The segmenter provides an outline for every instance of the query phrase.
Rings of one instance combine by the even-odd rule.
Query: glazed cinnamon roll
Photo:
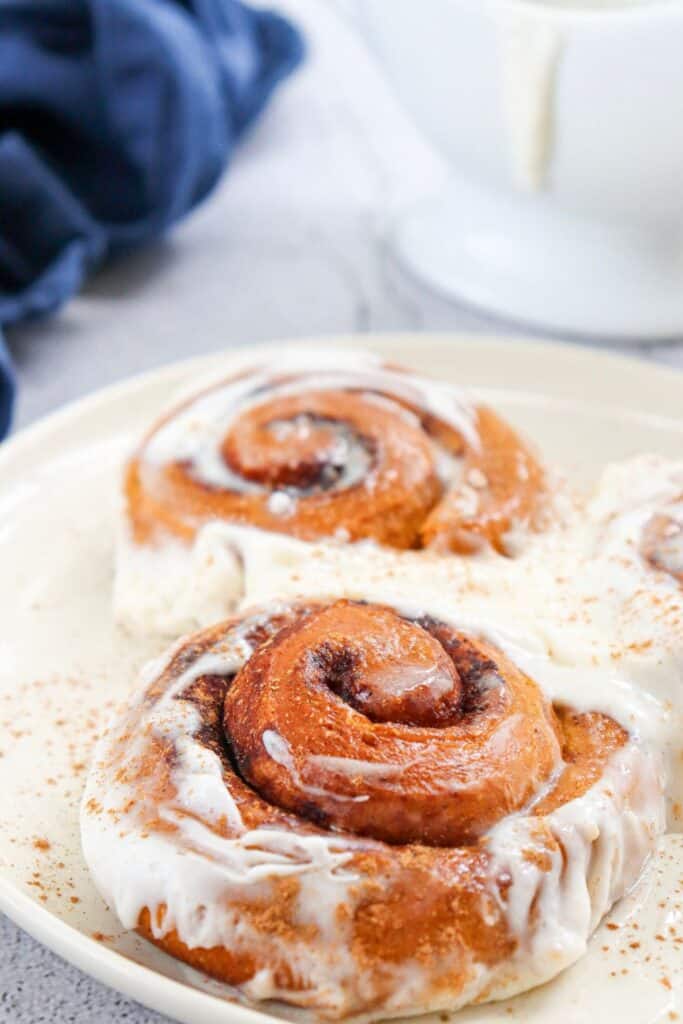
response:
[[[525,442],[489,408],[465,401],[454,389],[384,363],[365,353],[341,351],[319,355],[295,350],[284,354],[275,367],[256,366],[195,396],[160,419],[127,465],[124,484],[126,536],[120,552],[117,604],[121,618],[134,621],[151,617],[140,613],[139,601],[153,599],[160,585],[159,618],[173,618],[175,605],[198,607],[201,591],[208,611],[178,616],[181,628],[214,620],[230,609],[230,598],[239,592],[239,564],[221,526],[240,524],[313,542],[372,542],[399,550],[425,548],[444,553],[469,553],[485,548],[509,556],[523,530],[540,528],[547,510],[545,472]]]
[[[220,624],[180,642],[146,673],[144,689],[118,716],[100,742],[82,805],[82,846],[95,883],[122,921],[172,954],[257,1000],[275,998],[336,1018],[361,1013],[380,1017],[456,1007],[512,994],[547,980],[577,958],[600,918],[636,879],[663,824],[658,764],[625,728],[607,715],[549,703],[540,687],[498,645],[453,623],[383,605],[342,600],[273,607]]]

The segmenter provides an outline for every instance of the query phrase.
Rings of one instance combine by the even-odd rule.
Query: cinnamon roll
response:
[[[510,995],[547,980],[580,956],[599,919],[637,877],[663,824],[658,762],[624,726],[605,714],[549,703],[542,690],[494,640],[449,622],[383,605],[343,600],[280,605],[225,622],[181,641],[146,672],[143,689],[117,717],[100,742],[82,805],[82,839],[86,859],[101,893],[127,927],[134,928],[170,953],[256,999],[276,998],[332,1018],[361,1013],[379,1017],[457,1007]]]
[[[489,408],[468,402],[453,388],[390,365],[369,354],[345,351],[319,353],[294,350],[283,354],[276,367],[255,366],[192,397],[158,421],[127,465],[124,484],[125,537],[120,549],[116,596],[118,615],[125,621],[170,624],[170,631],[208,623],[228,612],[240,590],[240,561],[223,526],[239,524],[312,542],[372,542],[399,550],[427,548],[445,554],[464,554],[485,549],[505,555],[513,554],[521,532],[539,529],[547,512],[545,471],[526,443]]]

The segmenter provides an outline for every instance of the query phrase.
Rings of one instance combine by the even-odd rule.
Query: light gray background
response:
[[[395,266],[386,240],[397,211],[439,186],[444,170],[404,117],[349,24],[339,21],[321,0],[289,0],[280,4],[302,23],[312,50],[308,65],[282,91],[241,150],[220,190],[169,238],[100,273],[79,299],[50,321],[14,330],[9,338],[21,380],[16,426],[27,424],[65,402],[104,385],[165,362],[242,343],[338,332],[441,329],[501,332],[501,324],[432,296]],[[109,990],[64,963],[10,923],[0,917],[0,1022],[82,1024],[128,1021],[141,1024],[163,1019]],[[683,339],[674,345],[643,343],[625,348],[645,358],[683,367]]]

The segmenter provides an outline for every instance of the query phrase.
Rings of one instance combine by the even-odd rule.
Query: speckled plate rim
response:
[[[466,386],[514,393],[522,399],[586,404],[594,407],[598,403],[632,421],[657,422],[683,430],[683,372],[651,365],[642,361],[574,345],[460,334],[388,334],[329,336],[295,342],[307,346],[347,345],[372,349],[391,358],[422,364],[425,372],[438,373],[440,369]],[[51,913],[0,875],[0,910],[40,942],[99,981],[172,1018],[192,1024],[199,1019],[208,1024],[231,1020],[245,1024],[263,1024],[264,1020],[279,1020],[266,1012],[228,1002],[130,960],[85,935]],[[232,348],[219,355],[201,356],[168,365],[128,379],[69,404],[11,438],[0,448],[0,486],[26,468],[26,459],[42,460],[60,446],[63,436],[79,422],[104,433],[116,427],[134,402],[149,400],[149,392],[179,386],[184,378],[216,373],[224,362],[249,361],[277,355],[284,342]]]

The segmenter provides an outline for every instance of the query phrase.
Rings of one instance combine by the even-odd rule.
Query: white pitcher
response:
[[[516,321],[570,333],[626,339],[664,339],[683,334],[683,0],[585,0],[385,0],[346,0],[345,7],[352,7],[403,102],[421,128],[448,160],[453,176],[446,192],[403,218],[394,237],[398,255],[416,274],[441,292]]]

